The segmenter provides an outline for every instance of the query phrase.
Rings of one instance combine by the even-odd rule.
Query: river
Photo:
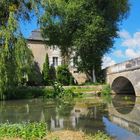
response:
[[[132,96],[118,95],[114,96],[108,100],[102,101],[101,97],[95,97],[83,99],[77,99],[66,101],[55,100],[39,99],[26,100],[4,101],[0,101],[0,123],[6,123],[4,122],[14,123],[29,122],[40,121],[44,121],[48,124],[48,129],[52,131],[63,130],[67,129],[74,130],[83,131],[86,133],[95,133],[100,130],[103,131],[112,137],[117,140],[140,140],[140,98]]]

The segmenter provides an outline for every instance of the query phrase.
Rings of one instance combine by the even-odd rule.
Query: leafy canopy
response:
[[[0,16],[0,99],[3,99],[7,96],[3,93],[5,93],[11,89],[24,84],[29,80],[29,75],[31,75],[31,69],[34,64],[33,63],[33,56],[31,52],[27,46],[26,40],[23,37],[20,31],[19,26],[19,19],[29,19],[29,11],[32,11],[33,7],[35,8],[38,5],[33,5],[39,1],[35,0],[36,1],[28,0],[1,0],[0,3],[0,9],[1,7]]]
[[[41,28],[42,33],[45,38],[49,38],[48,43],[51,45],[58,45],[62,51],[62,55],[68,55],[71,51],[71,50],[76,52],[76,57],[80,59],[77,59],[77,64],[80,70],[86,72],[90,79],[92,78],[94,68],[96,75],[101,68],[102,59],[103,55],[109,51],[113,47],[114,40],[117,36],[117,32],[119,29],[119,23],[126,17],[129,10],[129,4],[128,0],[119,0],[115,1],[111,0],[79,0],[81,1],[73,0],[43,0],[42,3],[45,12],[40,20]]]

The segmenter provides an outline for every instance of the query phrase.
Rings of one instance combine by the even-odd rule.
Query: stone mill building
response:
[[[62,65],[62,60],[61,53],[60,49],[56,46],[48,46],[41,35],[40,30],[34,30],[33,32],[32,30],[31,36],[27,39],[28,43],[28,46],[32,51],[34,57],[34,61],[35,61],[38,67],[40,72],[42,72],[43,67],[43,63],[45,62],[46,53],[48,53],[49,59],[49,64],[52,65],[56,68],[58,68],[56,67]],[[84,83],[87,79],[86,75],[84,73],[78,72],[76,67],[75,67],[73,63],[73,59],[70,60],[69,69],[70,71],[77,82],[79,84]]]

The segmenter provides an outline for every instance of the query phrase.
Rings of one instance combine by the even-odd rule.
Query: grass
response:
[[[100,132],[100,131],[93,135],[88,135],[83,132],[77,131],[64,130],[62,131],[58,131],[49,133],[48,136],[45,137],[44,140],[111,140],[111,138],[102,132]]]
[[[96,93],[101,91],[103,86],[104,85],[95,85],[97,86],[93,85],[95,86],[83,86],[71,87],[71,89],[73,92],[80,93]]]
[[[97,91],[95,90],[97,89],[89,88],[75,88],[71,90],[73,90],[73,92],[81,93],[90,92],[94,91],[93,92]]]

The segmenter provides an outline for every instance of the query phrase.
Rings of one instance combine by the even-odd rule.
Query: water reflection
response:
[[[7,121],[7,120],[11,123],[17,123],[31,121],[29,122],[40,121],[47,122],[49,129],[53,131],[58,130],[66,129],[77,130],[81,130],[88,133],[94,133],[99,130],[107,132],[110,135],[114,137],[119,140],[123,138],[123,140],[127,140],[129,135],[129,139],[136,139],[136,140],[140,139],[140,117],[139,119],[140,113],[140,98],[135,98],[132,96],[114,96],[113,99],[109,98],[109,103],[105,102],[105,103],[98,102],[99,99],[83,99],[75,101],[65,101],[63,102],[59,100],[54,101],[50,100],[35,99],[31,100],[11,101],[0,102],[0,122],[3,123]]]
[[[64,129],[81,130],[88,132],[95,132],[99,130],[97,129],[104,130],[104,125],[102,122],[102,117],[107,115],[106,105],[104,104],[94,103],[94,101],[82,100],[74,102],[72,100],[71,103],[68,102],[56,101],[45,100],[37,99],[34,100],[10,101],[2,102],[1,101],[0,110],[0,122],[2,123],[7,121],[7,120],[11,123],[18,123],[26,121],[31,121],[29,122],[38,121],[42,121],[47,122],[48,126],[49,129],[53,131],[58,130]]]
[[[113,106],[119,113],[124,114],[128,114],[134,109],[136,97],[134,96],[127,95],[123,95],[119,96],[120,95],[116,95],[112,98],[112,102]]]
[[[118,139],[122,139],[122,138],[127,140],[128,139],[132,140],[135,139],[137,140],[140,139],[140,117],[139,119],[140,113],[140,98],[131,96],[121,96],[117,95],[112,99],[112,103],[108,105],[109,117],[109,119],[105,118],[107,119],[104,118],[104,122],[106,126],[108,133],[115,133],[112,135],[118,136]],[[113,129],[111,130],[108,128],[112,128],[113,126]],[[115,129],[116,127],[116,132],[114,131]],[[116,126],[113,125],[117,124],[116,125]],[[122,131],[123,133],[120,132]],[[118,133],[119,131],[119,135]],[[137,135],[139,136],[136,136]]]

